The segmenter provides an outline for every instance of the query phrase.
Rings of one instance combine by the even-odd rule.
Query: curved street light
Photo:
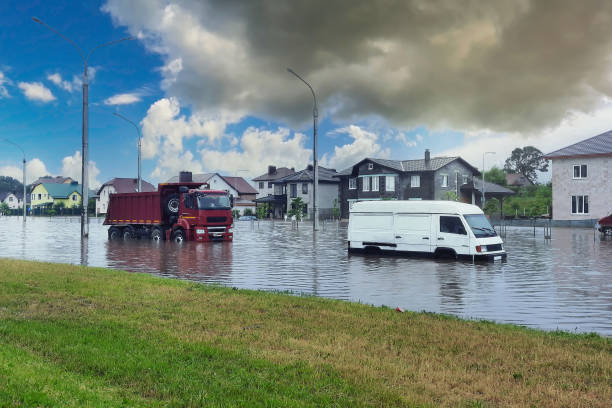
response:
[[[88,76],[87,72],[88,66],[88,61],[93,52],[97,49],[133,39],[133,37],[127,37],[117,40],[101,44],[94,47],[85,55],[74,41],[36,17],[32,17],[33,21],[45,27],[65,40],[75,47],[81,57],[83,64],[83,77],[82,81],[83,103],[82,128],[82,202],[81,225],[81,237],[88,237],[88,196],[89,192],[88,173]]]
[[[27,201],[26,194],[26,158],[25,153],[21,146],[15,143],[8,139],[4,139],[4,141],[8,143],[17,147],[22,152],[23,156],[23,221],[25,224],[26,220],[26,205]]]
[[[291,68],[287,68],[287,71],[295,76],[305,84],[306,84],[312,93],[314,102],[313,111],[313,167],[314,177],[313,184],[314,182],[313,191],[313,231],[319,230],[319,210],[317,202],[318,192],[318,174],[319,174],[317,161],[317,129],[318,111],[318,107],[315,93],[311,85],[295,72]]]
[[[139,126],[131,120],[116,112],[113,112],[114,115],[130,123],[136,128],[138,135],[138,192],[142,192],[141,185],[141,132]]]

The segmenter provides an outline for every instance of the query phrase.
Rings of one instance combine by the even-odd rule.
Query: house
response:
[[[237,177],[223,176],[217,173],[197,173],[191,175],[193,182],[208,184],[210,189],[228,191],[234,198],[234,206],[231,210],[236,210],[243,215],[245,210],[250,209],[254,214],[256,206],[254,201],[258,191],[252,187],[243,177]],[[174,176],[166,182],[171,183],[179,182],[179,176]]]
[[[273,187],[273,194],[256,199],[257,204],[262,204],[267,203],[270,207],[271,214],[277,218],[283,217],[291,207],[292,200],[299,197],[304,203],[303,212],[304,218],[313,219],[313,196],[314,174],[312,165],[309,165],[306,169],[290,174],[282,178],[272,181]],[[338,207],[338,195],[340,180],[334,176],[338,174],[335,169],[329,169],[318,165],[319,173],[318,199],[319,213],[319,218],[331,218],[333,214],[334,205]]]
[[[569,224],[591,226],[597,220],[612,213],[612,131],[609,131],[544,155],[546,159],[552,160],[552,212],[553,220],[568,222]]]
[[[340,206],[342,218],[348,218],[350,206],[356,201],[392,199],[403,200],[432,200],[451,199],[456,196],[460,201],[480,205],[482,186],[472,180],[474,176],[480,175],[479,170],[460,157],[431,157],[427,148],[423,159],[411,160],[394,160],[366,158],[354,165],[338,173],[336,177],[340,178]]]
[[[81,204],[81,196],[82,186],[74,181],[68,184],[62,183],[39,183],[33,188],[30,195],[32,208],[48,207],[62,203],[66,208],[75,207],[79,207]]]
[[[51,184],[49,183],[58,184],[70,184],[74,182],[73,178],[68,177],[58,176],[52,177],[54,176],[43,176],[45,177],[40,177],[35,181],[32,183],[30,187],[33,188],[39,184],[44,184],[42,183]]]
[[[255,188],[257,189],[257,200],[263,197],[272,196],[274,195],[274,187],[273,182],[296,172],[294,168],[288,168],[284,167],[278,168],[275,166],[269,165],[267,173],[252,179],[255,184]]]
[[[16,209],[23,208],[23,192],[0,192],[0,203],[4,203],[8,205],[9,209],[13,210]]]
[[[508,173],[510,174],[505,174],[506,184],[507,186],[518,187],[523,187],[530,186],[534,184],[533,182],[523,175],[518,173]]]
[[[108,206],[109,198],[110,194],[119,193],[133,193],[138,191],[138,179],[134,178],[114,178],[106,182],[98,189],[95,196],[96,200],[96,214],[106,214]],[[142,192],[152,192],[157,190],[153,185],[143,179],[141,182]]]

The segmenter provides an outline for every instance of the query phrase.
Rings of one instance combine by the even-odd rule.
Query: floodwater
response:
[[[248,289],[287,291],[420,311],[445,313],[467,318],[484,319],[552,330],[557,329],[574,332],[595,332],[612,337],[612,239],[595,234],[593,230],[553,228],[551,240],[545,240],[541,229],[521,228],[508,228],[504,241],[508,256],[507,263],[481,263],[394,256],[348,255],[346,248],[346,228],[327,222],[314,238],[311,224],[303,223],[295,230],[289,222],[235,222],[234,243],[197,244],[189,242],[179,245],[172,242],[153,243],[147,240],[109,242],[101,219],[91,219],[89,240],[79,240],[80,226],[78,218],[29,218],[24,225],[19,217],[0,217],[0,257],[100,266]]]

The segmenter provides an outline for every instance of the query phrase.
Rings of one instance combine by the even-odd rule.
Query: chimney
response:
[[[295,172],[295,168],[293,166],[290,170],[292,170],[290,171],[294,173]]]
[[[313,165],[309,164],[308,163],[307,169],[308,171],[312,171],[313,169]]]
[[[429,149],[426,149],[425,152],[424,156],[425,162],[425,166],[426,168],[429,167],[430,159],[430,153]]]
[[[179,174],[179,182],[192,182],[192,172],[186,171],[181,171]]]
[[[276,166],[269,165],[268,168],[268,175],[272,175],[276,173]]]

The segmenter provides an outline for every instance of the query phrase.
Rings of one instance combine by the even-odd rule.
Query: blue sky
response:
[[[143,179],[162,182],[180,170],[209,171],[252,177],[263,173],[269,164],[301,168],[312,158],[312,98],[308,89],[285,70],[289,65],[312,83],[320,100],[319,157],[322,164],[341,169],[367,156],[400,159],[420,158],[427,147],[436,155],[460,155],[480,169],[483,150],[497,153],[487,157],[487,166],[501,165],[513,148],[532,144],[546,152],[609,130],[610,42],[603,31],[593,40],[577,28],[572,41],[551,42],[535,22],[539,13],[546,13],[553,31],[558,23],[571,38],[574,28],[564,23],[566,15],[577,12],[571,2],[554,9],[489,7],[478,12],[444,7],[421,10],[408,1],[402,10],[378,10],[389,13],[385,20],[369,19],[367,10],[360,25],[358,10],[349,22],[340,4],[310,22],[310,2],[296,2],[289,8],[270,9],[269,4],[234,7],[207,1],[76,1],[1,2],[0,16],[0,139],[7,138],[22,146],[27,156],[30,179],[44,174],[80,176],[82,63],[76,48],[32,19],[34,15],[75,41],[85,52],[97,45],[131,35],[135,40],[96,50],[89,62],[93,75],[89,90],[90,115],[89,138],[93,185],[115,177],[136,177],[137,168],[136,131],[131,125],[112,115],[114,110],[138,123],[143,129]],[[0,141],[0,174],[21,178],[19,150]],[[585,59],[585,64],[554,64],[571,56]],[[550,60],[540,56],[539,47],[548,50]],[[528,44],[515,33],[531,35]],[[595,15],[609,12],[603,7],[592,11]],[[365,2],[374,9],[378,2]],[[351,1],[345,7],[358,7]]]

